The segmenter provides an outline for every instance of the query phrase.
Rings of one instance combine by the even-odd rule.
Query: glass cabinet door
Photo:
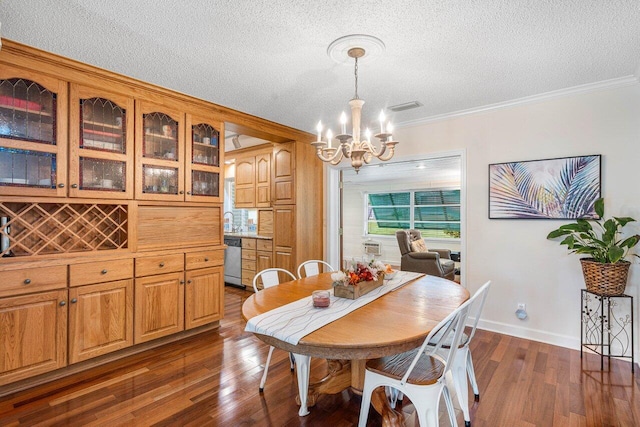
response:
[[[3,65],[0,71],[0,195],[66,196],[65,180],[66,172],[66,116],[67,102],[66,93],[67,83],[59,80]]]
[[[136,198],[146,200],[184,201],[184,113],[162,106],[155,105],[144,101],[137,101],[136,122],[136,161],[138,165],[136,184]]]
[[[224,151],[221,146],[224,142],[223,122],[213,122],[202,115],[186,114],[187,126],[187,150],[186,195],[185,200],[190,201],[218,203],[222,201],[220,193],[222,174],[220,166],[223,162],[222,158]]]
[[[133,98],[92,88],[71,84],[71,102],[72,110],[70,126],[71,133],[70,138],[71,143],[70,152],[71,159],[70,178],[70,197],[87,197],[129,199],[133,198],[133,171],[134,103]]]

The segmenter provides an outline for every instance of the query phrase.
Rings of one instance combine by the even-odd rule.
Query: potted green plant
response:
[[[595,203],[594,208],[599,219],[593,220],[594,226],[589,220],[579,219],[572,223],[563,225],[548,234],[547,239],[553,239],[565,236],[560,245],[566,245],[571,253],[584,254],[589,257],[580,259],[587,290],[603,295],[618,295],[623,294],[626,286],[630,262],[625,259],[629,256],[639,256],[630,252],[640,241],[640,235],[636,234],[623,240],[620,237],[620,231],[627,224],[636,220],[629,217],[613,217],[604,221],[604,199],[600,198]]]

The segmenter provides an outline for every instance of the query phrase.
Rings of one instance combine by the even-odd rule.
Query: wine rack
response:
[[[58,254],[119,249],[125,249],[128,245],[128,206],[117,204],[43,203],[14,202],[0,202],[0,215],[3,225],[0,229],[3,245],[1,253],[2,257],[13,256],[17,257]]]

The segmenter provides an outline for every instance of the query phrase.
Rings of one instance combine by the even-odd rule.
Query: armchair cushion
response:
[[[419,239],[419,240],[412,241],[410,244],[412,252],[420,252],[420,253],[428,251],[425,243],[423,239]]]

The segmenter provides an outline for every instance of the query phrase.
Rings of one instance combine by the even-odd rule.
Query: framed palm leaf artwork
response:
[[[601,196],[601,154],[584,156],[493,164],[489,164],[489,219],[597,219],[593,203]]]

